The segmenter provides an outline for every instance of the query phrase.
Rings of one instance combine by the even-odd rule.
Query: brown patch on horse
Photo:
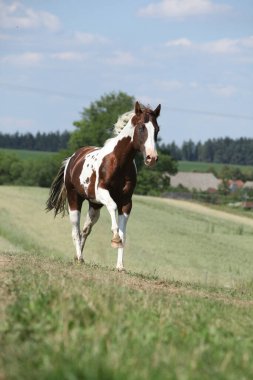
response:
[[[118,141],[112,152],[103,158],[99,172],[99,186],[108,190],[116,204],[117,204],[119,213],[125,212],[128,213],[127,210],[122,212],[122,208],[130,203],[133,192],[136,185],[136,168],[134,162],[133,162],[136,151],[130,137],[125,137]],[[129,213],[131,209],[131,206],[129,206]]]
[[[93,198],[94,200],[96,196],[95,195],[95,187],[96,177],[96,173],[94,169],[92,172],[92,174],[89,181],[90,182],[87,190],[87,194],[88,198],[92,200]]]
[[[102,188],[106,188],[110,185],[113,186],[116,179],[116,182],[119,175],[121,171],[126,168],[129,164],[128,160],[130,159],[130,165],[134,157],[134,153],[131,146],[130,142],[132,137],[125,137],[118,141],[112,152],[106,155],[103,159],[101,165],[99,169],[99,184]],[[128,148],[126,151],[126,147]]]
[[[67,188],[69,189],[72,187],[74,187],[78,193],[84,197],[86,197],[83,186],[80,182],[80,177],[83,167],[85,160],[86,155],[93,151],[97,150],[99,148],[93,147],[83,147],[85,148],[81,148],[71,157],[67,167],[65,178],[65,183]]]

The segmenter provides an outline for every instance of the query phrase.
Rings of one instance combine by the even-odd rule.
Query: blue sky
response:
[[[0,0],[0,130],[5,133],[73,130],[72,121],[80,119],[80,112],[103,95],[111,92],[123,91],[145,104],[156,107],[159,102],[162,106],[160,122],[162,140],[166,143],[175,141],[180,145],[184,140],[203,141],[209,138],[224,137],[253,137],[253,0],[138,0],[76,1],[58,0],[14,1]]]

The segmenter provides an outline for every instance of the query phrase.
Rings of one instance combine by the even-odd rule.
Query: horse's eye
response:
[[[139,126],[139,131],[144,132],[145,128],[145,124],[143,124]]]

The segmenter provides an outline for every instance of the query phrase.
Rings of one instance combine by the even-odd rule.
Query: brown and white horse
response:
[[[88,146],[81,148],[64,161],[51,187],[46,209],[49,211],[54,209],[55,217],[59,212],[64,214],[67,202],[72,229],[72,236],[76,251],[76,261],[84,261],[82,252],[87,238],[91,231],[92,227],[98,220],[100,213],[100,208],[105,205],[111,217],[113,236],[111,242],[112,248],[118,248],[118,255],[116,267],[119,271],[124,270],[123,262],[124,244],[126,236],[126,225],[132,206],[132,197],[136,183],[136,168],[134,160],[135,156],[138,151],[142,152],[145,165],[150,166],[155,164],[158,158],[155,144],[159,130],[157,119],[160,113],[161,105],[159,104],[155,110],[141,106],[136,101],[134,111],[123,114],[115,125],[115,130],[119,135],[106,141],[102,148]],[[88,200],[89,208],[82,232],[80,232],[80,216],[83,200]],[[118,223],[116,215],[118,210]]]

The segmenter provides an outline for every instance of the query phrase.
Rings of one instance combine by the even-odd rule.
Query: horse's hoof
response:
[[[112,239],[111,242],[112,249],[113,248],[123,248],[123,243],[121,239],[117,240]]]
[[[74,257],[74,262],[78,264],[84,264],[84,260],[81,256],[81,258]]]
[[[118,272],[122,272],[125,273],[126,271],[127,270],[123,267],[116,267],[116,269]]]

